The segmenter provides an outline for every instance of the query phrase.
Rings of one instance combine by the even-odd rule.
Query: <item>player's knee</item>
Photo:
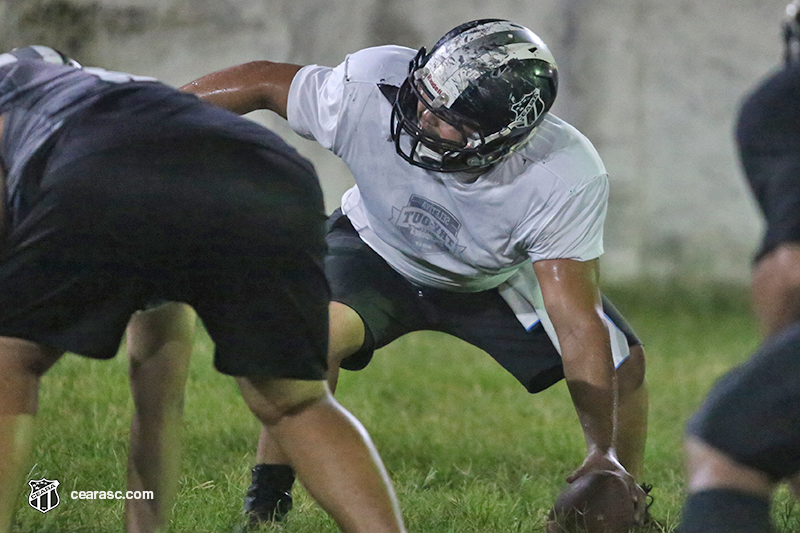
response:
[[[330,397],[330,393],[324,381],[310,381],[287,379],[253,378],[239,378],[238,380],[243,397],[251,410],[262,423],[268,426],[275,425],[285,418],[299,413],[311,406]]]
[[[685,448],[687,465],[689,490],[694,492],[722,487],[726,487],[766,497],[770,494],[774,486],[774,481],[765,473],[742,464],[722,450],[715,448],[700,438],[691,434],[686,439]]]
[[[195,331],[196,316],[192,308],[188,305],[176,302],[167,302],[155,308],[133,314],[128,324],[127,333],[128,352],[132,368],[139,366],[154,358],[159,357],[173,361],[178,358],[188,359],[191,354]]]
[[[0,374],[7,378],[20,377],[39,378],[56,362],[63,352],[54,348],[50,348],[29,341],[8,337],[0,337]]]
[[[38,393],[41,376],[57,361],[62,351],[50,348],[25,340],[7,337],[0,337],[0,399],[0,415],[35,414],[38,407]]]
[[[643,347],[640,343],[630,347],[630,356],[619,366],[617,374],[618,380],[619,394],[622,396],[638,391],[643,385],[645,381],[645,357]]]

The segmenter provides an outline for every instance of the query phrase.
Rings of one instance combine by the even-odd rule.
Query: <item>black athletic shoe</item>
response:
[[[295,478],[293,470],[289,465],[276,465],[258,464],[252,470],[252,483],[248,489],[244,503],[244,509],[248,516],[248,521],[252,526],[264,522],[281,521],[292,508],[293,504],[291,489]]]
[[[642,523],[640,524],[644,529],[645,532],[668,532],[667,527],[660,521],[654,518],[650,513],[650,509],[654,502],[655,498],[651,493],[653,489],[653,484],[640,483],[639,485],[646,495],[646,507]]]

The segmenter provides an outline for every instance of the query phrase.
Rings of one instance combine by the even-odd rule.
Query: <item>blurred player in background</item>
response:
[[[785,67],[760,84],[743,102],[738,120],[736,136],[743,169],[766,221],[766,233],[755,261],[751,284],[755,308],[765,339],[758,351],[747,363],[727,374],[713,388],[702,407],[689,423],[687,445],[690,492],[683,511],[682,533],[764,533],[774,530],[770,520],[770,500],[776,483],[792,480],[795,494],[800,495],[798,477],[800,470],[800,21],[798,17],[800,1],[788,5],[785,23]]]
[[[328,383],[335,388],[339,367],[356,371],[367,365],[376,349],[411,331],[436,330],[451,334],[487,351],[532,394],[565,378],[589,449],[582,464],[568,477],[571,481],[591,471],[615,471],[628,482],[633,500],[643,503],[644,495],[633,479],[641,475],[647,420],[644,354],[639,340],[613,306],[598,292],[599,267],[609,182],[603,163],[591,143],[573,127],[548,112],[557,94],[557,66],[545,43],[527,28],[504,20],[479,20],[460,25],[441,38],[430,51],[385,45],[356,52],[335,68],[256,61],[211,74],[181,88],[239,114],[266,108],[285,118],[298,134],[317,141],[347,162],[357,185],[344,194],[341,208],[329,218],[325,267],[332,293]],[[280,518],[291,506],[292,470],[266,427],[262,434],[246,508],[258,519]]]
[[[329,290],[321,264],[325,249],[323,197],[312,165],[265,128],[150,79],[80,66],[51,48],[27,47],[0,56],[0,178],[2,182],[0,270],[0,533],[10,530],[15,502],[28,470],[40,378],[67,351],[99,359],[113,358],[131,314],[168,301],[186,302],[198,313],[215,344],[214,366],[236,379],[245,402],[275,438],[306,487],[346,532],[401,532],[403,525],[389,479],[363,427],[332,398],[326,384]],[[172,501],[156,487],[156,513],[127,514],[127,531],[146,532],[166,528],[164,504]],[[170,304],[154,311],[173,310],[160,316],[161,320],[185,316],[186,308]],[[162,486],[175,487],[170,478]]]

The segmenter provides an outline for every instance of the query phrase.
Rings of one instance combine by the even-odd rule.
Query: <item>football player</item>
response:
[[[80,66],[48,47],[27,47],[0,56],[0,179],[2,183],[0,271],[0,532],[9,532],[17,493],[27,472],[41,376],[67,351],[98,359],[113,358],[131,314],[165,302],[185,302],[199,314],[215,344],[214,366],[235,378],[246,403],[284,450],[309,491],[345,531],[399,532],[404,530],[391,484],[363,427],[332,398],[325,382],[327,347],[329,290],[321,264],[325,248],[322,194],[313,167],[273,133],[260,126],[152,79]],[[127,515],[127,531],[150,532],[166,526],[144,515]],[[185,311],[175,307],[172,319]]]
[[[567,477],[570,482],[591,471],[610,470],[624,476],[637,500],[645,499],[633,480],[641,474],[646,433],[647,399],[642,344],[622,317],[597,289],[609,184],[605,167],[589,140],[569,124],[549,113],[558,92],[557,62],[544,42],[529,29],[507,20],[483,19],[462,24],[444,35],[430,50],[385,45],[356,52],[335,67],[255,61],[207,75],[181,88],[239,114],[266,108],[287,119],[299,135],[314,139],[346,162],[357,184],[343,195],[341,208],[329,218],[325,269],[332,291],[328,382],[335,387],[339,367],[357,371],[368,364],[374,351],[406,333],[425,329],[446,332],[485,350],[533,394],[565,378],[587,443],[586,459]],[[265,427],[245,507],[258,517],[281,516],[291,505],[292,470]]]
[[[742,166],[752,192],[766,220],[766,229],[761,247],[755,259],[751,283],[755,310],[765,339],[756,354],[746,363],[723,377],[710,392],[704,404],[689,423],[686,447],[689,473],[689,495],[683,509],[682,533],[761,533],[774,531],[770,518],[770,499],[776,483],[792,480],[795,494],[800,495],[798,477],[800,470],[800,251],[800,21],[798,17],[800,2],[788,4],[784,25],[786,65],[762,83],[743,101],[738,119],[736,137]]]

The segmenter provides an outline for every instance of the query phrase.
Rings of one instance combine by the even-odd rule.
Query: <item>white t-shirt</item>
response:
[[[394,45],[365,49],[353,54],[335,68],[312,65],[300,69],[290,87],[287,110],[289,125],[301,136],[314,139],[344,160],[357,182],[342,198],[342,209],[365,242],[393,268],[415,284],[462,292],[476,292],[498,287],[524,265],[544,259],[566,258],[584,261],[599,257],[603,253],[602,238],[608,198],[608,180],[604,165],[591,143],[571,125],[548,113],[531,141],[470,183],[463,175],[433,172],[413,166],[398,155],[390,135],[391,104],[380,90],[378,84],[400,86],[416,51]]]

